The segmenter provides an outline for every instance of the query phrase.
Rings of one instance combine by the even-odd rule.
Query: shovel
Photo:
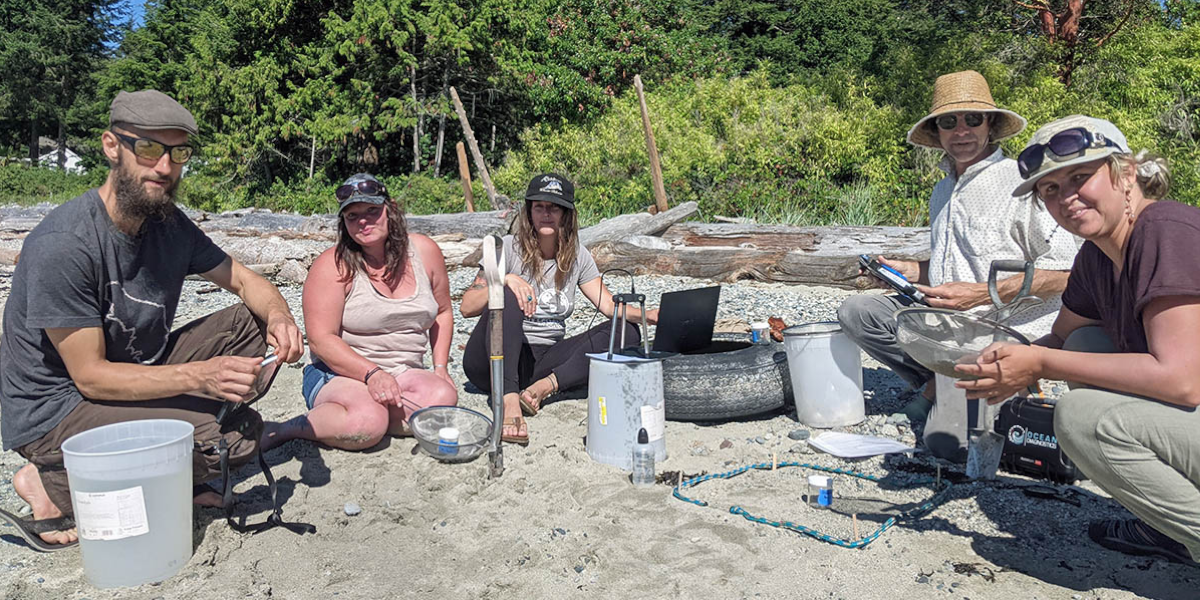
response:
[[[491,445],[489,452],[489,478],[499,478],[504,470],[502,444],[503,413],[504,409],[503,400],[503,317],[505,289],[504,281],[506,261],[501,238],[489,235],[483,240],[483,269],[488,291],[488,307],[489,315],[488,328],[491,386],[491,398],[493,413],[493,427]]]
[[[979,400],[978,418],[977,427],[968,430],[968,454],[966,468],[966,474],[969,479],[994,479],[1003,454],[1005,438],[994,430],[991,406],[985,400]]]

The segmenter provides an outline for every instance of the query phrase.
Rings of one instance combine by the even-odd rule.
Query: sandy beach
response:
[[[25,600],[283,598],[287,599],[484,598],[839,598],[1065,599],[1194,598],[1200,595],[1200,569],[1109,552],[1086,537],[1088,521],[1125,514],[1123,509],[1087,481],[1077,486],[1080,505],[1024,495],[1021,488],[1033,480],[1004,473],[993,482],[961,482],[961,468],[946,468],[943,475],[956,482],[944,503],[923,517],[895,524],[865,549],[846,549],[791,531],[752,522],[728,511],[734,503],[759,516],[799,523],[838,535],[853,535],[853,519],[845,513],[809,509],[803,502],[807,469],[792,467],[703,482],[684,493],[710,503],[706,508],[674,499],[669,484],[636,490],[621,470],[592,461],[585,448],[587,400],[567,399],[551,403],[529,421],[530,446],[505,445],[506,472],[500,479],[488,480],[486,455],[466,464],[446,465],[417,450],[415,439],[389,439],[367,452],[345,453],[294,440],[266,454],[278,482],[286,520],[315,524],[317,533],[299,536],[280,528],[252,536],[232,532],[217,509],[194,510],[194,555],[180,573],[164,582],[131,589],[99,590],[86,582],[79,550],[40,555],[21,545],[11,529],[0,526],[0,597]],[[753,419],[703,424],[667,422],[668,458],[658,470],[714,474],[776,459],[847,469],[876,476],[918,477],[933,473],[934,461],[923,454],[847,461],[810,450],[797,432],[821,433],[797,422],[791,409]],[[775,313],[790,323],[829,318],[846,291],[741,282],[724,286],[720,318],[761,318]],[[913,431],[884,420],[908,399],[902,380],[864,359],[867,421],[839,431],[878,434],[915,445]],[[929,499],[930,487],[898,492],[840,475],[835,484],[841,498],[859,501],[858,525],[865,535],[887,517],[879,507]],[[258,407],[267,419],[283,419],[301,411],[301,365],[288,365]],[[270,508],[264,478],[253,463],[235,474],[240,510],[257,523]],[[224,292],[209,293],[207,282],[187,282],[177,325],[232,301]],[[24,506],[11,490],[11,475],[25,463],[15,452],[0,453],[0,503],[14,512]],[[663,291],[708,285],[680,278],[640,278],[652,305]],[[461,387],[461,349],[475,320],[457,319],[451,370]],[[460,404],[488,413],[485,396],[462,392]],[[461,270],[451,274],[458,293],[475,273]],[[572,319],[572,330],[585,328],[593,314],[580,310]],[[283,288],[299,316],[299,287]],[[362,512],[348,516],[346,503],[358,504]],[[11,267],[2,272],[5,298]]]

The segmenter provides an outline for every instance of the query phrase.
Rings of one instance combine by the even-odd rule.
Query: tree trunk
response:
[[[36,115],[30,122],[30,133],[29,152],[30,164],[35,167],[38,165],[39,153],[39,129]]]
[[[421,121],[420,110],[418,106],[418,99],[416,81],[416,70],[415,65],[410,68],[410,74],[411,90],[414,108],[417,113],[417,118],[414,124],[413,136],[413,173],[420,173],[420,149],[419,145]]]
[[[60,117],[58,124],[58,132],[56,140],[57,146],[57,153],[56,162],[59,169],[65,172],[66,170],[66,139],[64,119]]]
[[[446,117],[445,110],[445,105],[443,105],[440,113],[435,157],[434,174],[435,179],[440,175],[440,167],[442,160]],[[450,63],[447,59],[443,73],[443,83],[441,95],[444,101],[448,99],[448,83],[450,68]]]
[[[458,142],[456,145],[460,182],[463,188],[467,212],[475,212],[473,200],[473,193],[465,149],[463,142]]]

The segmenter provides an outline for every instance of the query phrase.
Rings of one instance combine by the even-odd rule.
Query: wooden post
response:
[[[669,209],[656,145],[651,126],[649,113],[645,99],[643,85],[639,75],[635,75],[634,84],[638,97],[650,163],[656,211],[663,212]]]
[[[456,146],[460,179],[463,188],[465,199],[467,212],[475,212],[473,201],[473,192],[471,184],[471,179],[464,144],[461,140]]]
[[[509,208],[508,206],[498,206],[497,196],[478,144],[468,121],[464,107],[455,88],[450,86],[450,93],[467,141],[490,202],[493,209],[502,210]]]

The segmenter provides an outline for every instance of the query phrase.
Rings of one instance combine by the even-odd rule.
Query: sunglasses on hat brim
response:
[[[173,145],[167,145],[151,139],[132,136],[109,130],[120,140],[127,145],[136,156],[150,160],[157,161],[165,154],[169,153],[171,162],[177,164],[183,164],[189,161],[194,152],[194,147],[189,144]]]
[[[984,113],[976,112],[961,114],[944,114],[934,118],[933,122],[938,129],[949,131],[957,127],[960,115],[968,127],[979,127],[988,119]]]
[[[1080,153],[1090,148],[1114,147],[1119,148],[1115,142],[1100,133],[1094,133],[1082,127],[1065,130],[1054,135],[1044,144],[1032,144],[1020,153],[1017,160],[1020,175],[1026,179],[1043,165],[1047,155],[1057,163],[1064,158],[1073,158]]]
[[[373,180],[368,180],[350,184],[345,184],[337,188],[335,192],[336,198],[340,201],[344,201],[352,197],[356,192],[362,195],[378,197],[387,197],[387,191],[385,186],[380,182]]]

